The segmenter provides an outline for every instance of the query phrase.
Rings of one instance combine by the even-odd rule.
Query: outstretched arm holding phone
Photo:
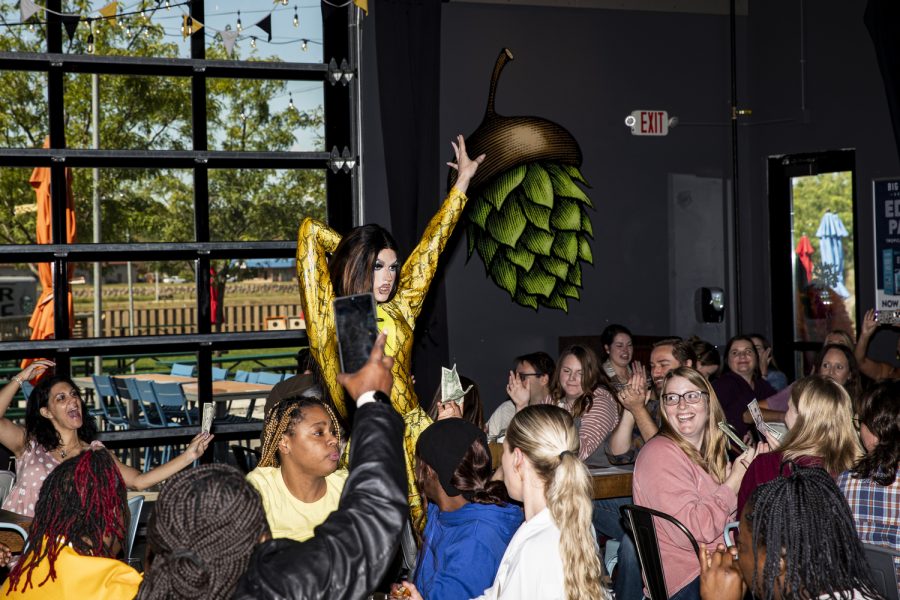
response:
[[[383,402],[379,392],[389,398],[393,381],[391,374],[392,358],[384,355],[385,334],[381,333],[365,366],[356,373],[339,375],[338,380],[357,403],[350,456],[350,474],[345,485],[338,510],[316,529],[314,537],[304,542],[282,539],[270,540],[257,547],[233,598],[326,598],[330,600],[365,597],[380,581],[396,551],[403,522],[407,515],[407,500],[403,448],[403,422],[389,402]]]

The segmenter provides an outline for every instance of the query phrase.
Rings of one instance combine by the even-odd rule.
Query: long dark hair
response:
[[[479,504],[490,504],[502,506],[509,503],[509,499],[505,485],[502,481],[491,479],[493,473],[491,453],[483,444],[481,439],[475,439],[461,459],[452,476],[450,482],[462,495],[468,501]],[[424,489],[422,485],[425,478],[425,471],[423,466],[433,469],[417,451],[417,466],[416,470],[417,482],[420,489]]]
[[[48,406],[52,387],[58,383],[67,383],[81,396],[80,390],[70,378],[58,374],[42,379],[34,388],[26,403],[25,426],[27,438],[33,440],[49,452],[57,448],[62,444],[62,440],[58,432],[54,427],[52,422],[40,413],[40,409]],[[83,423],[76,433],[81,441],[89,443],[95,439],[97,432],[97,428],[93,418],[89,415],[87,406],[82,396],[81,403],[81,411]]]
[[[561,353],[552,377],[550,390],[552,398],[556,401],[562,400],[565,395],[560,381],[562,365],[566,357],[572,355],[580,362],[582,369],[582,396],[575,401],[572,412],[573,416],[577,418],[590,411],[593,405],[593,396],[595,389],[604,388],[612,397],[616,396],[609,378],[601,367],[596,353],[588,347],[576,344],[567,348]]]
[[[30,530],[29,544],[23,556],[9,574],[10,590],[15,590],[23,575],[25,579],[21,592],[25,592],[32,583],[33,570],[46,558],[48,564],[48,574],[37,586],[57,577],[54,565],[63,547],[70,545],[79,554],[112,558],[117,541],[121,544],[125,537],[125,524],[129,518],[125,485],[119,469],[107,450],[86,450],[78,456],[63,462],[48,475],[42,486],[35,508],[35,515]]]
[[[474,381],[464,376],[459,376],[460,382],[463,389],[471,387],[464,397],[462,418],[471,423],[480,429],[484,429],[483,405],[478,386]],[[437,388],[431,407],[428,412],[429,417],[433,420],[437,420],[439,405],[442,399],[440,388]]]
[[[872,390],[861,398],[859,406],[859,420],[878,440],[876,447],[861,458],[853,468],[854,478],[870,478],[879,485],[887,486],[894,483],[900,463],[900,381],[882,381],[875,385]]]
[[[754,596],[770,600],[774,598],[781,571],[781,562],[783,558],[785,572],[780,584],[780,598],[817,598],[835,593],[857,590],[869,598],[881,598],[871,583],[869,567],[846,500],[830,475],[823,468],[800,468],[794,465],[791,473],[755,488],[744,510],[752,529],[753,549],[741,548],[741,552],[753,552],[754,571],[751,585]],[[758,566],[759,547],[768,549],[761,575]]]
[[[342,296],[372,292],[374,283],[374,267],[379,251],[386,249],[391,249],[397,252],[397,244],[389,232],[378,224],[368,224],[353,229],[340,241],[329,262],[329,273],[335,295]],[[396,292],[400,274],[394,280],[393,288],[388,300],[392,299]]]
[[[749,343],[756,360],[756,364],[753,373],[752,380],[754,385],[761,377],[760,362],[760,358],[753,342],[752,338],[746,335],[737,335],[728,340],[724,353],[722,372],[725,373],[732,371],[729,364],[730,351],[734,343],[738,341],[744,341]]]
[[[836,350],[842,353],[847,361],[850,375],[844,386],[854,403],[854,405],[858,402],[862,390],[861,373],[856,359],[853,350],[841,344],[826,344],[820,351],[816,357],[815,362],[815,370],[814,374],[818,374],[825,357],[829,351]]]
[[[622,324],[609,324],[603,331],[600,336],[601,348],[600,360],[603,362],[609,358],[609,352],[607,352],[606,347],[612,345],[615,338],[618,334],[626,334],[629,338],[633,340],[633,336],[630,330]]]

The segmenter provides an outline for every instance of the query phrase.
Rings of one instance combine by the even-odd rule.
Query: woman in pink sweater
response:
[[[747,450],[730,465],[727,456],[727,439],[717,427],[724,415],[715,394],[707,380],[693,368],[680,367],[666,375],[661,396],[662,415],[660,432],[644,446],[638,456],[634,471],[633,494],[635,504],[655,509],[673,516],[689,530],[700,545],[722,543],[724,525],[735,518],[737,493],[746,470],[758,451],[767,451],[766,445]],[[670,598],[679,600],[699,599],[699,561],[685,535],[668,523],[657,523],[657,534],[667,588]]]

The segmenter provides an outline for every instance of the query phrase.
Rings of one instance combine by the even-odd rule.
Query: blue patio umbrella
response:
[[[849,233],[838,215],[828,210],[823,217],[815,235],[819,240],[820,264],[827,274],[832,275],[826,277],[828,285],[843,298],[849,298],[850,294],[844,283],[844,263],[843,238],[848,237]]]

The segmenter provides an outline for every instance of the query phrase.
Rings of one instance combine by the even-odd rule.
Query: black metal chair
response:
[[[237,467],[243,472],[247,474],[255,468],[260,458],[259,450],[247,448],[239,445],[231,445],[230,448],[234,456]]]
[[[621,507],[620,511],[630,524],[646,586],[651,600],[667,600],[669,597],[665,581],[655,525],[652,520],[655,517],[668,521],[680,530],[690,542],[696,555],[699,555],[699,547],[694,537],[686,527],[672,516],[650,508],[629,504]]]

